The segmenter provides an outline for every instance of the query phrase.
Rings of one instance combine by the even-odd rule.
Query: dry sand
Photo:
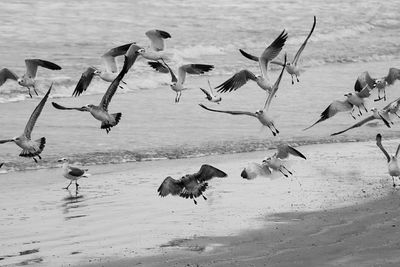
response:
[[[399,262],[398,221],[399,193],[391,188],[391,180],[387,173],[385,158],[373,142],[302,146],[298,149],[308,157],[307,161],[297,158],[291,159],[288,167],[295,173],[290,179],[274,174],[273,179],[262,177],[250,181],[240,178],[241,169],[250,161],[258,161],[273,151],[211,156],[193,159],[171,160],[99,166],[89,166],[92,177],[80,180],[80,192],[61,190],[69,182],[61,176],[61,169],[51,169],[16,173],[0,174],[1,183],[8,185],[0,188],[0,252],[0,265],[17,265],[34,263],[41,266],[188,266],[294,266],[385,266],[385,262]],[[206,191],[207,201],[199,199],[197,206],[190,200],[169,196],[161,199],[157,194],[157,187],[168,174],[177,178],[187,173],[196,172],[203,163],[211,164],[227,172],[229,178],[212,180],[210,188]],[[385,141],[385,147],[393,153],[399,140]]]

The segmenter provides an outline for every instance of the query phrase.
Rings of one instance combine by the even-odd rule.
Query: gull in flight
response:
[[[63,175],[65,178],[70,180],[70,182],[67,187],[63,188],[68,190],[69,186],[71,185],[74,180],[75,182],[76,190],[78,190],[79,185],[77,182],[78,179],[82,178],[86,178],[90,176],[91,175],[85,172],[88,170],[85,170],[70,166],[69,164],[69,160],[66,158],[62,158],[57,162],[61,162],[63,163],[62,167],[63,171]]]
[[[221,96],[219,96],[217,97],[213,92],[213,90],[210,84],[210,82],[208,79],[209,90],[202,88],[199,89],[207,96],[205,97],[208,101],[213,102],[219,104],[219,103],[222,99]]]
[[[202,193],[207,189],[208,185],[207,181],[208,181],[215,177],[222,178],[226,177],[228,175],[226,173],[210,165],[203,164],[198,172],[193,174],[187,174],[179,179],[177,180],[169,176],[164,180],[158,189],[159,194],[162,198],[170,194],[173,195],[178,195],[183,198],[189,198],[194,200],[194,204],[198,204],[195,198],[202,196],[206,200],[208,199]]]
[[[38,96],[35,85],[36,83],[35,77],[36,79],[37,70],[39,66],[45,68],[52,70],[61,70],[61,67],[54,63],[45,60],[39,59],[26,59],[25,62],[26,68],[26,72],[20,78],[12,71],[7,68],[0,69],[0,86],[4,84],[8,79],[16,80],[18,83],[20,85],[28,88],[28,93],[32,99],[31,91],[31,87]]]
[[[94,118],[102,122],[101,125],[101,129],[105,129],[108,134],[112,127],[118,124],[122,115],[121,113],[117,113],[111,114],[108,111],[108,106],[118,87],[120,82],[133,64],[139,54],[140,47],[132,44],[128,51],[124,61],[124,65],[121,71],[116,78],[110,85],[104,95],[99,105],[88,104],[80,108],[75,107],[71,108],[65,107],[58,104],[54,102],[51,103],[56,109],[65,110],[76,110],[86,112],[90,112]]]
[[[213,65],[201,64],[189,64],[181,65],[178,70],[178,79],[170,67],[162,60],[164,64],[157,62],[150,61],[148,64],[157,71],[163,73],[170,73],[171,77],[171,82],[170,86],[172,90],[176,92],[175,103],[178,103],[180,99],[183,90],[187,90],[189,88],[184,87],[185,78],[187,73],[192,74],[200,75],[212,70],[214,67]]]
[[[395,180],[394,182],[394,177],[399,177],[400,175],[400,169],[397,157],[398,157],[400,149],[400,143],[398,146],[395,155],[389,155],[389,154],[384,148],[381,142],[382,138],[381,134],[377,134],[376,139],[376,143],[377,145],[384,154],[386,156],[388,164],[388,170],[389,174],[392,178],[393,183],[393,187],[396,187]]]
[[[202,104],[198,104],[205,109],[210,111],[215,112],[225,113],[233,115],[245,115],[254,117],[258,119],[261,124],[268,127],[271,131],[274,136],[279,133],[279,130],[275,127],[274,122],[271,115],[270,115],[268,111],[272,100],[274,97],[279,87],[279,84],[281,80],[285,67],[282,67],[281,73],[275,83],[272,87],[271,93],[268,96],[265,102],[264,106],[262,110],[257,110],[256,112],[240,111],[230,111],[218,110],[212,109],[207,107]],[[286,61],[286,54],[285,56],[285,63]]]
[[[339,112],[343,112],[350,111],[350,115],[355,119],[357,118],[353,114],[356,106],[359,112],[359,116],[362,116],[361,106],[367,113],[368,111],[365,106],[365,99],[370,96],[370,87],[367,85],[360,89],[356,82],[355,89],[355,93],[348,93],[344,95],[346,99],[342,101],[340,100],[336,100],[331,103],[320,115],[320,119],[310,126],[302,130],[308,130],[315,125],[332,117]]]
[[[240,71],[235,74],[230,78],[221,84],[216,87],[217,92],[221,93],[230,92],[236,90],[240,88],[244,85],[250,80],[255,81],[261,89],[262,89],[270,93],[273,89],[273,84],[270,80],[267,69],[268,69],[268,63],[278,55],[282,49],[284,45],[287,38],[287,34],[284,29],[281,34],[265,49],[261,55],[258,60],[261,74],[260,76],[255,76],[255,74],[248,70],[244,69]]]
[[[37,160],[35,157],[42,159],[40,155],[44,148],[46,143],[46,139],[47,138],[43,137],[34,141],[31,140],[31,134],[37,120],[40,115],[52,89],[52,84],[46,94],[34,110],[31,115],[22,134],[22,135],[15,137],[11,139],[4,140],[0,140],[0,144],[9,142],[13,142],[17,145],[23,149],[19,156],[24,157],[32,157],[37,164]]]
[[[314,20],[312,28],[307,37],[295,55],[292,62],[287,62],[286,64],[286,68],[287,72],[291,75],[292,83],[294,85],[294,81],[293,77],[295,76],[298,83],[299,81],[298,77],[300,76],[300,69],[298,65],[298,61],[302,52],[304,49],[306,45],[314,30],[316,23],[316,18],[314,15]],[[249,59],[256,61],[260,59],[257,57],[247,53],[241,49],[238,50],[242,53],[242,55]],[[276,61],[271,61],[272,64],[277,64],[282,66],[283,64],[282,62]]]
[[[389,114],[388,110],[383,109],[381,110],[376,109],[378,108],[373,108],[370,110],[374,113],[373,114],[355,124],[348,128],[344,130],[331,134],[331,136],[333,136],[338,135],[347,131],[351,129],[359,127],[372,120],[379,119],[383,121],[388,128],[390,128],[391,127],[389,122],[390,122]]]
[[[376,88],[378,89],[378,98],[373,101],[378,101],[384,99],[386,102],[386,90],[385,92],[386,87],[394,84],[396,80],[400,80],[400,69],[394,68],[390,68],[388,73],[387,76],[386,76],[379,78],[372,78],[368,72],[366,71],[362,73],[361,73],[356,82],[356,86],[361,87],[365,87],[363,86],[368,85],[371,89]],[[384,94],[383,98],[380,96],[382,89]]]
[[[142,57],[146,58],[146,59],[155,61],[162,60],[166,60],[169,58],[163,52],[165,48],[164,40],[170,38],[171,38],[171,36],[168,32],[160,30],[154,29],[155,30],[150,30],[145,33],[148,38],[149,38],[151,43],[149,49],[143,49],[141,52]]]
[[[92,80],[94,76],[99,76],[103,81],[110,82],[114,81],[118,74],[118,69],[116,59],[116,57],[125,55],[130,47],[134,43],[129,43],[124,45],[116,47],[111,49],[101,56],[101,58],[105,67],[105,70],[101,70],[91,66],[87,68],[85,72],[82,73],[81,77],[76,86],[73,92],[72,96],[78,96],[86,91]],[[125,82],[121,80],[122,83],[126,84]]]

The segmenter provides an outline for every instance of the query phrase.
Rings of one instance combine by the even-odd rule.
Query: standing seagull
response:
[[[118,74],[118,69],[116,59],[116,57],[120,56],[125,55],[128,50],[133,43],[129,43],[124,45],[116,47],[111,49],[101,56],[105,69],[103,71],[91,66],[87,68],[85,72],[83,72],[80,79],[77,84],[75,89],[72,95],[74,96],[78,96],[86,90],[90,84],[94,76],[99,76],[103,81],[110,82],[114,81]],[[124,84],[126,82],[120,81]]]
[[[214,96],[213,90],[211,86],[210,82],[208,79],[209,90],[202,88],[199,89],[207,96],[205,97],[208,101],[213,102],[219,104],[219,103],[222,99],[219,95],[218,98],[215,94]]]
[[[293,76],[295,76],[298,83],[299,81],[298,76],[300,76],[300,69],[298,66],[298,62],[299,58],[313,32],[316,25],[316,16],[314,16],[314,20],[312,28],[310,32],[305,40],[295,55],[292,62],[287,62],[286,64],[286,68],[287,72],[291,75],[292,80],[292,84],[294,84]],[[251,60],[257,61],[260,59],[257,57],[247,53],[241,49],[238,50],[242,53],[242,55]],[[277,64],[282,66],[284,64],[281,62],[275,61],[271,61],[272,64]]]
[[[122,115],[121,113],[117,113],[111,114],[108,111],[108,106],[118,87],[120,82],[133,64],[139,54],[140,47],[134,44],[132,44],[127,53],[125,57],[124,64],[123,68],[114,81],[110,84],[99,105],[88,104],[80,108],[70,108],[62,106],[54,102],[51,103],[56,109],[67,110],[74,110],[90,112],[94,118],[102,122],[101,125],[101,129],[105,129],[108,134],[112,127],[117,125]]]
[[[166,60],[169,58],[162,52],[165,48],[164,40],[170,38],[171,38],[171,36],[168,32],[160,30],[154,29],[155,30],[150,30],[145,33],[148,38],[149,38],[151,43],[149,49],[148,49],[141,51],[141,55],[145,58],[149,60],[157,61],[160,60]]]
[[[248,70],[244,69],[240,71],[235,74],[230,78],[215,88],[220,93],[230,92],[236,90],[248,82],[246,81],[252,80],[256,82],[260,88],[270,93],[273,89],[273,84],[270,80],[268,73],[268,63],[278,55],[282,49],[284,45],[287,38],[287,34],[284,29],[281,34],[265,49],[261,55],[258,60],[261,74],[260,76],[255,76],[255,74]]]
[[[207,189],[208,185],[207,181],[215,177],[223,178],[227,176],[226,173],[210,165],[203,164],[198,172],[194,174],[187,174],[178,180],[176,180],[169,176],[164,180],[158,189],[159,194],[162,198],[169,194],[174,195],[178,195],[183,198],[190,198],[194,200],[194,204],[198,204],[195,198],[202,196],[206,200],[208,199],[202,193]]]
[[[395,180],[394,182],[394,177],[399,177],[400,175],[400,168],[398,163],[397,158],[399,154],[400,148],[400,143],[398,147],[397,146],[396,154],[391,156],[388,153],[384,148],[382,145],[381,141],[382,137],[381,134],[377,134],[376,139],[376,143],[377,145],[384,154],[386,156],[388,164],[388,170],[389,174],[392,178],[393,183],[393,187],[396,187]]]
[[[275,127],[274,122],[268,111],[270,106],[270,104],[276,93],[279,87],[279,84],[281,80],[285,67],[282,67],[281,73],[275,83],[272,87],[271,93],[268,96],[264,105],[264,108],[261,110],[257,110],[256,112],[240,111],[228,111],[218,110],[212,109],[207,107],[202,104],[199,104],[201,107],[207,110],[214,112],[227,113],[233,115],[245,115],[254,117],[258,119],[262,125],[267,126],[271,131],[274,136],[279,133],[279,130]],[[285,56],[285,63],[286,61],[286,54]]]
[[[70,180],[70,182],[68,186],[63,189],[68,189],[70,185],[71,185],[74,180],[75,182],[76,190],[78,190],[79,185],[77,182],[77,180],[84,177],[85,178],[86,178],[91,175],[85,172],[88,170],[83,170],[69,165],[69,160],[65,158],[61,158],[58,162],[63,162],[63,167],[62,165],[63,172],[63,176],[68,179]]]
[[[0,140],[0,144],[9,142],[13,142],[17,145],[23,149],[19,156],[24,157],[32,157],[37,164],[36,156],[41,159],[40,153],[42,152],[45,146],[46,140],[45,136],[34,141],[31,140],[31,133],[34,127],[37,120],[40,115],[47,100],[49,95],[52,88],[52,84],[46,94],[35,109],[31,115],[28,121],[24,130],[23,134],[17,137],[10,139],[4,140]]]
[[[175,75],[171,68],[162,60],[164,64],[157,62],[150,61],[148,64],[157,71],[163,73],[170,73],[171,77],[171,82],[170,86],[172,90],[176,92],[175,103],[178,103],[180,99],[183,90],[187,90],[189,88],[184,87],[185,77],[186,79],[186,73],[200,75],[212,70],[214,67],[213,65],[201,64],[189,64],[181,65],[178,70],[178,79]]]
[[[31,91],[30,91],[32,87],[37,96],[38,94],[35,87],[36,79],[35,81],[38,66],[52,70],[61,70],[61,67],[54,63],[45,60],[37,59],[26,59],[25,61],[26,69],[26,73],[19,77],[12,71],[7,68],[0,69],[0,86],[4,84],[7,79],[17,80],[18,84],[28,88],[28,93],[32,99]]]

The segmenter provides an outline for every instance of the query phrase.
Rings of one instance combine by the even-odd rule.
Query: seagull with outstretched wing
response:
[[[157,190],[160,196],[164,197],[170,194],[173,195],[178,195],[183,198],[189,198],[194,200],[194,204],[198,204],[195,198],[202,196],[206,200],[208,199],[202,193],[207,189],[208,185],[207,181],[208,181],[215,177],[222,178],[227,177],[226,173],[212,166],[207,164],[203,164],[198,172],[193,174],[187,174],[179,179],[177,180],[169,176],[165,179]]]
[[[200,90],[207,96],[205,97],[208,101],[213,102],[219,104],[219,103],[222,99],[221,96],[216,96],[214,93],[209,80],[208,81],[209,89],[200,88]]]
[[[52,70],[61,70],[62,68],[56,64],[49,61],[44,60],[40,59],[26,59],[25,62],[26,68],[26,72],[20,77],[12,71],[7,68],[0,69],[0,86],[2,85],[9,79],[17,81],[19,85],[23,86],[28,88],[28,93],[32,99],[31,87],[37,95],[36,86],[36,82],[35,77],[36,79],[37,70],[39,66],[45,68]]]
[[[398,157],[400,150],[400,143],[398,146],[395,155],[389,155],[389,154],[384,148],[381,142],[382,138],[381,134],[377,134],[376,139],[376,143],[377,145],[384,154],[387,160],[388,168],[389,175],[392,177],[393,185],[393,187],[396,187],[395,180],[394,182],[394,177],[400,177],[400,167],[398,161]]]
[[[31,134],[38,118],[39,117],[48,98],[52,88],[52,83],[46,94],[39,103],[34,110],[31,115],[22,134],[22,135],[12,138],[13,139],[0,140],[0,144],[9,142],[13,142],[17,145],[23,149],[19,156],[24,157],[32,157],[37,164],[37,160],[35,157],[42,159],[40,155],[44,148],[46,143],[46,139],[45,137],[32,141],[31,138]]]
[[[141,51],[141,56],[149,60],[155,61],[162,60],[167,60],[168,56],[164,53],[165,45],[164,40],[167,39],[171,38],[171,35],[167,32],[162,30],[154,29],[146,32],[145,35],[149,38],[150,42],[150,47]]]

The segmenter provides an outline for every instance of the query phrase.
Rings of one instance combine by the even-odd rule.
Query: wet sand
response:
[[[309,159],[292,158],[287,166],[295,173],[289,179],[276,174],[271,178],[261,177],[250,181],[240,178],[240,172],[249,161],[260,161],[264,156],[274,154],[273,150],[248,153],[220,155],[189,159],[167,160],[110,165],[88,166],[91,177],[79,181],[80,187],[79,192],[62,190],[69,183],[61,174],[61,169],[51,169],[1,174],[1,183],[7,183],[7,189],[0,187],[0,235],[2,239],[0,246],[0,265],[15,265],[36,263],[42,266],[84,266],[88,265],[103,266],[191,266],[253,266],[311,266],[347,266],[353,262],[389,260],[395,261],[397,256],[382,253],[396,249],[397,205],[398,192],[393,190],[391,180],[387,173],[385,158],[373,142],[362,142],[304,146],[298,148]],[[155,190],[167,175],[177,178],[185,174],[197,172],[202,163],[212,164],[228,173],[228,178],[212,180],[206,194],[209,200],[198,199],[198,206],[190,200],[169,196],[161,199]],[[384,140],[386,148],[393,153],[399,140]],[[382,252],[380,257],[365,256],[374,245]]]

